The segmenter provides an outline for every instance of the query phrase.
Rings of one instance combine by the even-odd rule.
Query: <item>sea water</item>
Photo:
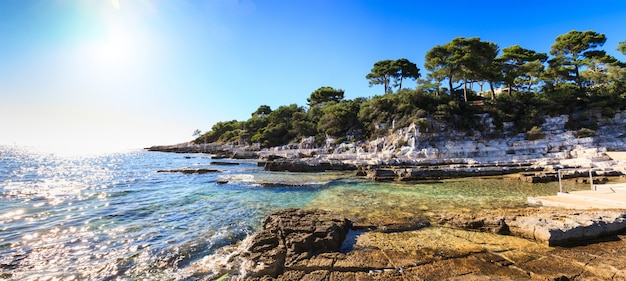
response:
[[[208,155],[135,151],[94,156],[62,156],[20,148],[0,146],[0,280],[131,280],[142,279],[165,280],[192,280],[189,270],[191,264],[225,246],[241,241],[259,227],[263,217],[274,211],[288,207],[318,208],[340,212],[350,217],[385,216],[418,216],[443,210],[521,207],[526,205],[526,196],[555,194],[559,184],[532,184],[494,179],[464,179],[422,183],[376,183],[353,177],[352,173],[284,173],[268,172],[251,160],[221,160],[239,165],[215,165]],[[193,174],[157,172],[179,168],[208,168],[221,170],[215,173]]]

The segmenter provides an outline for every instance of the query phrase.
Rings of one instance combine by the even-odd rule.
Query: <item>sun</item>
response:
[[[90,45],[91,53],[91,59],[98,65],[110,69],[127,68],[128,64],[132,64],[136,58],[136,44],[137,42],[129,25],[123,18],[116,15],[114,15],[105,19],[106,30],[97,41],[93,41]],[[120,0],[112,0],[114,3]]]
[[[120,0],[111,0],[111,3],[114,9],[119,10],[120,10],[121,6],[120,5]]]

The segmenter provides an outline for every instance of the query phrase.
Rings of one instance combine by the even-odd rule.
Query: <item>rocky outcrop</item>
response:
[[[350,227],[350,221],[340,216],[325,211],[317,210],[286,209],[269,215],[263,222],[261,228],[252,237],[247,248],[241,256],[246,259],[252,261],[252,267],[246,270],[252,276],[262,276],[266,275],[276,277],[283,273],[285,269],[295,265],[301,261],[322,253],[339,251],[341,245]]]
[[[540,171],[544,169],[543,167],[532,166],[528,165],[519,165],[515,167],[509,166],[468,165],[448,165],[450,166],[403,167],[368,168],[364,169],[364,173],[368,179],[378,181],[387,181],[391,180],[398,181],[411,181],[441,179],[466,177],[485,176],[490,176],[503,175],[515,173],[535,171]]]
[[[180,153],[199,153],[216,154],[227,153],[228,149],[224,145],[218,144],[203,144],[199,145],[189,142],[185,143],[171,145],[166,145],[154,146],[146,148],[146,150],[151,151],[167,152]]]
[[[264,169],[270,171],[277,171],[300,172],[313,172],[336,171],[348,171],[357,169],[356,165],[351,164],[340,161],[319,161],[312,159],[303,159],[299,160],[278,160],[265,162]]]
[[[601,210],[593,211],[567,211],[556,209],[536,209],[531,208],[527,209],[507,212],[497,211],[486,212],[479,214],[457,214],[442,218],[441,223],[464,229],[471,229],[515,236],[535,240],[551,246],[569,245],[588,242],[601,237],[626,231],[626,212],[622,211]]]
[[[167,152],[176,153],[197,153],[214,154],[212,158],[217,159],[229,158],[236,159],[257,159],[259,156],[256,151],[258,147],[241,146],[225,143],[195,144],[191,142],[172,145],[155,146],[144,148],[149,151]]]

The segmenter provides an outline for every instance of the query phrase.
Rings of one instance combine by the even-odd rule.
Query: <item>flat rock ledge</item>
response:
[[[409,181],[432,180],[451,178],[469,177],[490,176],[497,176],[518,173],[524,173],[542,171],[544,167],[526,165],[508,166],[482,165],[450,165],[446,166],[420,166],[398,167],[377,167],[373,168],[365,167],[360,169],[360,175],[364,175],[368,179],[376,181]]]
[[[514,210],[506,212],[501,210],[495,211],[488,211],[478,214],[469,214],[465,213],[444,215],[439,224],[452,226],[458,228],[492,232],[498,234],[515,236],[538,241],[551,246],[561,246],[582,244],[592,240],[626,231],[626,210],[594,210],[582,212],[577,210],[549,209],[530,208],[519,210]]]
[[[268,171],[277,171],[300,172],[314,172],[337,171],[352,171],[357,169],[356,165],[336,160],[323,160],[321,161],[313,159],[305,159],[301,160],[278,160],[263,162],[264,169]]]
[[[572,179],[577,178],[581,183],[589,180],[589,170],[575,166],[551,165],[531,162],[515,163],[481,163],[469,161],[465,159],[416,160],[411,163],[401,162],[386,164],[370,164],[366,161],[355,160],[350,161],[310,158],[289,159],[269,157],[264,161],[257,162],[259,166],[263,166],[268,171],[308,172],[343,171],[356,171],[356,175],[375,181],[414,181],[437,180],[453,178],[497,176],[506,176],[505,179],[535,183],[542,182],[551,182],[558,181],[557,172],[553,169],[568,168],[578,168],[578,170],[562,172],[562,179]],[[596,169],[593,173],[595,183],[608,180],[608,176],[620,176],[624,173],[610,167],[605,169]]]
[[[488,210],[476,214],[460,213],[444,213],[430,219],[439,220],[439,224],[422,223],[422,219],[407,219],[381,224],[376,222],[353,224],[343,216],[322,210],[287,209],[270,214],[257,232],[232,249],[236,250],[211,259],[227,266],[213,274],[197,270],[195,276],[205,280],[319,280],[626,280],[626,236],[624,236],[626,211],[580,211],[528,208],[509,210]],[[575,243],[579,245],[575,247],[553,247],[549,246]],[[346,244],[352,244],[349,250],[345,249]],[[604,236],[604,240],[596,240]]]

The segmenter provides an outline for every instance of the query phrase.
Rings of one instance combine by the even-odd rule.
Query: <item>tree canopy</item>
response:
[[[447,79],[450,93],[463,86],[463,92],[464,100],[468,101],[467,88],[469,83],[484,81],[488,81],[493,93],[493,84],[499,80],[500,70],[496,57],[499,51],[498,47],[495,43],[482,41],[477,37],[469,38],[459,37],[443,45],[436,46],[427,52],[425,60],[425,66],[427,70],[431,71],[431,76],[439,81]],[[462,82],[458,86],[452,86],[455,82]]]
[[[337,102],[344,98],[344,90],[340,89],[335,89],[331,87],[325,86],[327,87],[321,87],[314,91],[307,100],[309,106],[315,106],[323,103],[332,101]]]
[[[578,85],[579,89],[583,89],[583,82],[580,75],[580,71],[588,63],[588,59],[600,57],[604,56],[605,52],[597,50],[597,48],[603,46],[606,41],[605,35],[592,31],[586,31],[582,32],[573,30],[556,38],[555,42],[551,47],[550,54],[556,57],[550,61],[550,67],[557,69],[553,72],[559,78],[566,81],[574,81]]]
[[[264,116],[269,115],[272,111],[270,106],[266,105],[261,105],[256,111],[252,113],[252,116]]]
[[[268,105],[262,105],[245,121],[231,120],[214,124],[211,130],[197,137],[195,143],[219,142],[258,143],[262,147],[285,145],[313,135],[319,144],[330,138],[340,141],[370,139],[388,134],[391,130],[416,123],[422,133],[434,130],[433,122],[443,122],[446,127],[458,130],[481,131],[479,116],[490,115],[497,130],[503,130],[505,121],[514,124],[513,131],[535,135],[545,115],[569,115],[568,129],[593,130],[599,116],[610,116],[619,110],[626,110],[626,63],[608,54],[601,48],[606,41],[606,35],[592,31],[571,31],[556,38],[549,55],[515,45],[500,49],[496,43],[484,41],[477,37],[468,38],[458,37],[445,44],[435,46],[426,53],[424,66],[427,71],[424,79],[416,64],[405,58],[377,61],[366,77],[370,86],[383,85],[384,94],[366,98],[344,99],[345,90],[327,86],[321,87],[312,92],[307,99],[308,108],[293,104],[272,110]],[[418,81],[414,90],[403,86],[406,79]],[[626,40],[618,44],[617,49],[626,55]],[[506,87],[508,94],[501,94],[502,88],[495,91],[496,87]],[[484,83],[488,83],[490,91],[482,92]],[[480,92],[474,92],[476,82],[480,87]],[[449,85],[446,89],[441,86],[444,81]]]
[[[412,62],[405,58],[401,58],[393,62],[393,63],[398,70],[393,77],[395,81],[394,86],[398,86],[398,91],[402,90],[402,85],[403,79],[410,79],[415,80],[420,77],[420,70],[415,63]]]
[[[407,58],[403,58],[396,60],[382,60],[375,63],[370,73],[365,76],[369,81],[370,86],[377,85],[384,85],[384,93],[389,93],[393,87],[398,87],[398,91],[402,89],[402,83],[404,79],[410,79],[415,80],[420,77],[420,70],[415,63],[410,62]],[[391,84],[393,78],[394,84]]]
[[[502,55],[498,58],[502,63],[503,82],[508,86],[508,92],[512,93],[514,87],[518,89],[527,84],[529,91],[534,83],[533,77],[538,78],[541,74],[544,68],[543,64],[547,61],[547,53],[538,53],[533,50],[523,48],[519,45],[515,45],[502,49]]]

